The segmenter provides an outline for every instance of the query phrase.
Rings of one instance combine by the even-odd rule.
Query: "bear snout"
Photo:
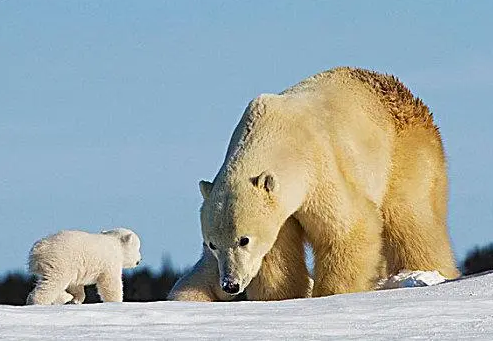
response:
[[[238,294],[240,289],[240,285],[239,284],[227,279],[225,279],[224,281],[223,279],[221,286],[222,290],[231,295]]]

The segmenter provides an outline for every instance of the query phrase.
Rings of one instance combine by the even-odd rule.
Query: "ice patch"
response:
[[[397,274],[386,279],[380,280],[377,284],[377,290],[386,289],[404,288],[415,287],[429,286],[442,283],[446,281],[446,278],[441,275],[438,271],[415,271],[403,270]]]

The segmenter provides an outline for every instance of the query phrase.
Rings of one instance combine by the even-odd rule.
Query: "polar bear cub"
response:
[[[64,230],[37,241],[32,247],[29,257],[29,270],[38,276],[38,281],[34,289],[27,298],[26,304],[62,304],[69,303],[80,304],[85,300],[84,285],[96,284],[99,295],[104,302],[123,302],[122,268],[135,268],[141,260],[140,247],[140,239],[133,231],[123,228],[118,228],[97,234],[73,230]]]

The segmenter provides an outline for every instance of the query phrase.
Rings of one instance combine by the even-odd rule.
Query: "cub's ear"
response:
[[[259,188],[264,190],[269,193],[276,191],[278,187],[278,182],[276,179],[276,177],[272,172],[264,171],[258,177],[254,178],[253,183]]]
[[[209,182],[210,181],[201,180],[199,183],[200,192],[201,192],[203,199],[207,199],[210,195],[211,191],[212,191],[213,183]]]
[[[120,238],[123,243],[129,243],[133,238],[133,234],[131,233],[127,233],[129,234],[124,235]]]

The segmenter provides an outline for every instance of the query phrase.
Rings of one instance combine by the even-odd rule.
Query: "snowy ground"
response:
[[[307,340],[346,340],[350,339],[381,340],[409,339],[418,340],[493,340],[493,273],[427,287],[395,289],[365,293],[341,295],[323,298],[295,300],[279,302],[189,303],[175,302],[133,303],[114,303],[76,306],[36,306],[22,307],[0,306],[0,340],[145,340],[162,339],[218,340],[247,339],[270,340],[274,339]]]

